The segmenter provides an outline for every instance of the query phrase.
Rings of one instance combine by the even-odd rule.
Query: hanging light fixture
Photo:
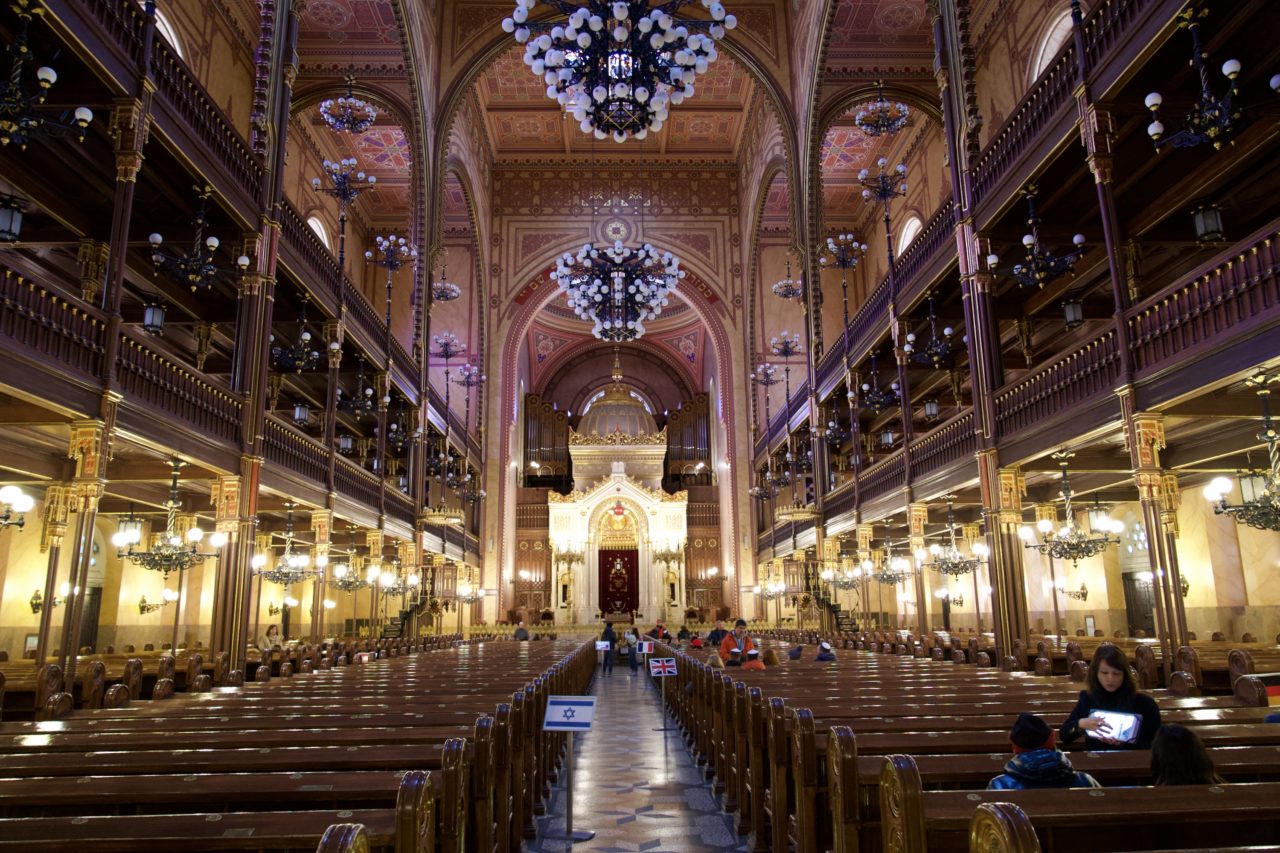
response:
[[[456,300],[461,294],[461,287],[447,279],[447,264],[442,262],[440,275],[434,279],[432,287],[432,299],[436,302],[448,302]]]
[[[445,420],[445,433],[443,437],[442,448],[437,460],[429,464],[441,486],[438,503],[434,506],[429,505],[420,517],[426,524],[438,526],[459,526],[465,523],[465,514],[462,509],[448,506],[445,501],[445,491],[457,485],[459,481],[453,466],[453,456],[449,448],[451,402],[450,393],[452,383],[449,360],[464,354],[465,347],[454,333],[448,331],[432,336],[432,356],[445,361],[445,398],[444,402]],[[428,483],[428,501],[430,497],[430,487]]]
[[[989,253],[985,259],[992,274],[1007,275],[1015,279],[1020,286],[1041,288],[1055,279],[1071,271],[1085,251],[1086,240],[1083,234],[1075,234],[1072,241],[1075,249],[1059,255],[1050,254],[1041,244],[1039,233],[1040,219],[1035,210],[1035,199],[1038,189],[1031,183],[1024,190],[1028,211],[1027,224],[1031,230],[1021,238],[1026,251],[1024,262],[1016,264],[1009,270],[999,269],[1000,257],[994,253]]]
[[[286,522],[284,534],[284,550],[275,564],[264,568],[258,572],[263,579],[269,582],[281,585],[287,588],[294,584],[303,582],[323,570],[318,568],[312,568],[310,560],[306,553],[294,551],[295,539],[293,510],[296,504],[288,500],[285,504],[286,512]]]
[[[310,405],[305,401],[299,401],[294,404],[292,418],[294,423],[300,427],[305,427],[310,423],[311,415]]]
[[[1083,308],[1083,304],[1080,298],[1075,297],[1065,299],[1062,303],[1064,314],[1064,322],[1065,328],[1069,330],[1077,328],[1084,324]]]
[[[32,59],[29,38],[29,26],[34,17],[43,15],[46,10],[39,0],[12,0],[10,6],[21,22],[7,51],[14,59],[10,74],[0,93],[0,146],[13,145],[24,151],[29,142],[36,139],[74,136],[79,142],[83,142],[86,130],[93,118],[93,112],[84,106],[76,107],[68,117],[65,109],[57,121],[44,115],[59,108],[43,106],[49,91],[57,80],[57,75],[52,67],[42,66],[36,69],[36,90],[30,93],[24,90],[23,81],[25,66]]]
[[[940,368],[949,365],[955,352],[954,329],[949,326],[944,327],[940,336],[938,332],[934,298],[931,294],[928,299],[928,319],[930,327],[930,340],[920,347],[916,346],[917,336],[913,333],[908,333],[903,349],[914,363]]]
[[[162,572],[166,578],[172,571],[182,572],[218,554],[199,552],[198,547],[205,534],[197,525],[187,531],[185,539],[177,533],[176,515],[181,503],[178,489],[179,473],[184,463],[175,457],[170,461],[171,477],[169,498],[166,504],[166,529],[160,540],[148,551],[136,551],[133,547],[140,542],[141,528],[131,514],[127,526],[123,522],[113,538],[113,544],[128,549],[118,554],[121,559],[127,559],[145,569]],[[219,532],[210,537],[210,544],[216,549],[225,544],[225,535]]]
[[[336,162],[325,159],[322,164],[324,172],[331,186],[323,187],[321,178],[317,177],[312,178],[312,186],[314,190],[335,198],[339,204],[339,240],[338,265],[340,270],[345,270],[345,249],[347,209],[363,191],[375,188],[377,176],[367,175],[357,168],[356,158],[344,158]]]
[[[592,334],[598,339],[616,342],[636,340],[644,334],[644,323],[657,317],[669,303],[669,295],[686,274],[680,267],[679,258],[669,252],[660,253],[648,242],[638,249],[625,246],[619,239],[610,247],[601,249],[588,242],[575,254],[566,253],[557,260],[552,279],[567,296],[568,305],[580,318],[593,322]]]
[[[394,419],[389,419],[387,426],[386,446],[388,451],[396,455],[402,454],[408,445],[410,434],[405,422],[405,412],[402,402]]]
[[[855,124],[865,135],[873,137],[896,134],[907,124],[910,113],[909,107],[904,102],[892,101],[885,98],[883,80],[878,80],[876,84],[877,90],[876,99],[857,108],[854,119]]]
[[[1270,375],[1260,372],[1246,380],[1246,384],[1254,389],[1261,402],[1263,414],[1261,428],[1257,437],[1267,446],[1268,464],[1267,469],[1247,469],[1238,473],[1237,482],[1241,496],[1241,504],[1228,504],[1228,497],[1236,486],[1227,477],[1219,477],[1210,482],[1203,492],[1213,504],[1215,513],[1229,515],[1238,523],[1262,530],[1280,531],[1280,436],[1274,424],[1269,405],[1271,386],[1280,383],[1280,372]]]
[[[929,397],[923,401],[924,412],[926,419],[931,422],[937,421],[940,416],[940,404],[937,398]]]
[[[348,526],[348,541],[345,561],[331,564],[329,569],[330,579],[328,583],[345,592],[352,593],[368,585],[355,569],[356,554],[355,541],[355,526]]]
[[[910,558],[893,555],[892,544],[888,544],[885,554],[871,576],[875,580],[884,585],[895,586],[908,580],[914,576],[915,569]]]
[[[250,260],[247,255],[241,255],[235,259],[234,268],[218,266],[215,254],[221,244],[216,236],[204,237],[204,230],[207,224],[207,205],[213,193],[212,187],[205,186],[198,196],[198,207],[192,223],[195,230],[192,246],[188,251],[172,252],[162,248],[163,236],[157,232],[150,234],[148,240],[151,247],[151,258],[156,272],[165,274],[175,282],[187,286],[193,291],[212,287],[219,280],[233,274],[243,274],[249,268]]]
[[[1197,205],[1191,212],[1196,241],[1201,244],[1206,244],[1220,242],[1225,240],[1225,231],[1220,206],[1214,203],[1206,202]]]
[[[144,305],[142,327],[144,331],[154,335],[163,335],[165,319],[167,310],[166,306],[158,302],[149,302]]]
[[[1190,65],[1195,69],[1200,87],[1199,97],[1186,117],[1184,127],[1170,136],[1165,137],[1165,128],[1159,117],[1159,110],[1163,103],[1163,96],[1158,92],[1152,92],[1146,96],[1144,103],[1151,112],[1152,121],[1146,129],[1158,150],[1166,144],[1176,148],[1188,148],[1210,143],[1215,150],[1233,139],[1244,115],[1244,108],[1236,102],[1239,92],[1235,82],[1242,69],[1241,63],[1234,58],[1226,60],[1221,67],[1221,72],[1229,83],[1223,96],[1216,95],[1211,88],[1206,60],[1207,54],[1202,47],[1199,21],[1208,15],[1209,9],[1189,5],[1178,14],[1178,28],[1189,30],[1192,46]],[[1270,79],[1270,87],[1280,93],[1280,74]]]
[[[299,373],[317,368],[322,355],[312,344],[312,334],[306,327],[306,306],[309,299],[305,294],[300,301],[298,320],[299,330],[298,340],[288,346],[271,346],[271,358],[277,371]]]
[[[769,396],[771,387],[782,382],[777,376],[777,366],[761,361],[750,374],[750,380],[764,391],[765,432],[768,432],[770,420],[770,407]],[[765,468],[757,473],[757,483],[748,490],[750,495],[763,501],[768,501],[776,498],[780,487],[774,476],[773,467],[773,458],[770,454]]]
[[[1100,530],[1087,533],[1075,526],[1071,501],[1073,493],[1070,488],[1068,474],[1069,461],[1076,454],[1068,452],[1056,452],[1051,456],[1061,466],[1061,495],[1064,501],[1064,524],[1055,531],[1053,521],[1043,518],[1037,525],[1041,538],[1040,542],[1035,542],[1035,532],[1028,526],[1019,527],[1018,535],[1025,541],[1025,546],[1055,559],[1071,561],[1074,567],[1080,561],[1100,554],[1113,544],[1120,544],[1119,534],[1124,528],[1123,522],[1108,519]]]
[[[377,116],[377,109],[367,102],[354,96],[353,90],[356,80],[355,75],[349,75],[345,78],[346,88],[346,95],[333,99],[326,99],[320,103],[319,110],[322,118],[332,131],[360,134],[372,126]]]
[[[862,383],[860,397],[863,405],[878,414],[898,404],[899,398],[898,391],[899,385],[897,381],[892,381],[888,389],[881,389],[878,382],[877,355],[874,350],[870,357],[870,383]]]
[[[472,391],[482,386],[486,378],[477,365],[463,364],[459,370],[459,374],[454,383],[465,389],[464,424],[469,430]],[[482,488],[469,463],[469,445],[466,445],[463,466],[465,472],[456,490],[459,498],[462,502],[474,505],[486,498],[486,491]]]
[[[0,242],[7,243],[14,243],[19,240],[25,210],[28,204],[27,200],[15,195],[0,194]]]
[[[791,261],[789,257],[786,261],[786,272],[785,277],[772,284],[772,290],[775,295],[785,300],[797,300],[803,297],[804,293],[803,280],[792,279],[791,268]]]
[[[358,360],[357,383],[356,393],[349,397],[343,396],[340,387],[337,391],[341,398],[338,402],[338,407],[359,419],[375,416],[377,409],[377,404],[374,387],[366,383],[364,371],[365,362],[362,356]]]
[[[21,529],[25,526],[25,514],[33,509],[35,503],[34,498],[15,485],[7,485],[0,488],[0,530],[12,526]]]
[[[626,2],[587,0],[581,7],[562,0],[549,3],[559,13],[538,22],[528,20],[537,0],[518,0],[512,15],[502,21],[502,29],[526,46],[523,60],[534,75],[546,83],[546,94],[578,122],[581,131],[620,142],[632,137],[643,140],[650,131],[660,131],[671,107],[693,96],[696,77],[705,73],[718,56],[716,44],[737,22],[718,0],[700,0],[711,20],[677,17],[678,11],[692,0],[674,0],[649,6],[649,0]]]
[[[986,546],[981,543],[974,544],[974,557],[965,557],[959,550],[955,531],[956,527],[953,504],[954,496],[947,495],[947,535],[948,541],[946,545],[933,544],[928,549],[932,560],[924,566],[949,577],[958,578],[975,571],[985,557]]]

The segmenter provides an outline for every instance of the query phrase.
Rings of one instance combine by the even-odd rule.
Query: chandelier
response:
[[[763,584],[757,584],[752,589],[753,594],[761,597],[767,601],[771,601],[782,597],[786,594],[787,588],[786,584],[783,579],[767,579]]]
[[[442,264],[440,276],[433,281],[432,288],[432,299],[436,302],[449,302],[461,297],[461,286],[447,280],[447,264]]]
[[[765,423],[765,430],[768,431],[770,418],[769,389],[783,381],[776,376],[777,367],[766,362],[760,362],[750,376],[751,381],[762,388],[764,393]],[[749,489],[749,494],[763,501],[772,500],[779,492],[780,484],[775,478],[772,468],[773,460],[771,454],[763,472],[758,474],[759,483]]]
[[[947,576],[958,578],[975,571],[988,554],[987,546],[983,543],[975,543],[973,547],[974,557],[965,558],[958,549],[955,531],[955,520],[952,500],[954,496],[947,496],[947,521],[949,542],[946,546],[935,543],[928,548],[933,560],[925,566]]]
[[[209,557],[217,557],[217,553],[201,553],[197,547],[204,537],[203,529],[193,525],[184,536],[178,535],[176,514],[181,504],[178,491],[179,472],[183,464],[178,458],[170,459],[171,469],[170,493],[166,504],[166,529],[160,540],[147,551],[137,551],[133,547],[141,542],[142,527],[131,511],[130,516],[122,521],[112,539],[117,548],[127,548],[118,554],[120,559],[127,559],[145,569],[160,572],[166,577],[173,571],[183,572]],[[209,537],[209,544],[216,549],[222,547],[226,541],[225,533],[216,532]]]
[[[357,382],[356,392],[350,397],[343,396],[338,402],[338,407],[359,419],[373,416],[377,409],[377,403],[373,386],[366,383],[364,371],[364,360],[361,356],[358,363]],[[337,394],[343,394],[340,387]]]
[[[289,347],[275,346],[271,347],[271,356],[277,370],[284,372],[302,372],[314,369],[320,363],[321,353],[311,345],[312,333],[306,329],[306,306],[308,299],[304,294],[300,304],[298,321],[299,327],[299,338]]]
[[[402,402],[394,420],[390,420],[387,425],[387,435],[385,441],[387,450],[394,454],[399,455],[406,449],[410,436],[410,432],[405,422],[405,414]]]
[[[799,333],[789,333],[784,330],[780,334],[771,338],[770,345],[771,352],[780,358],[787,359],[802,353]]]
[[[791,268],[791,262],[789,257],[786,262],[786,276],[772,285],[772,290],[775,295],[785,300],[800,299],[804,294],[803,280],[792,279]]]
[[[367,130],[375,121],[378,111],[370,104],[354,96],[353,89],[356,79],[352,74],[345,78],[347,89],[346,95],[322,101],[319,106],[321,116],[330,129],[336,132],[359,134]]]
[[[286,511],[286,523],[284,537],[284,551],[273,567],[261,569],[258,573],[264,580],[287,587],[293,584],[302,582],[320,570],[310,568],[310,560],[306,553],[294,552],[294,526],[293,509],[295,505],[292,501],[285,503]]]
[[[318,177],[312,178],[312,186],[314,190],[335,198],[339,204],[339,240],[338,261],[340,269],[345,269],[345,250],[347,209],[363,191],[374,188],[376,184],[376,176],[368,175],[357,169],[357,162],[355,158],[344,158],[336,162],[325,159],[322,164],[323,170],[332,186],[322,188],[322,180]]]
[[[502,21],[502,28],[526,46],[523,61],[546,85],[546,94],[578,122],[582,131],[601,139],[609,137],[620,143],[632,136],[643,140],[650,131],[660,131],[671,107],[693,96],[696,76],[705,73],[718,56],[715,44],[737,21],[718,0],[701,0],[712,20],[676,17],[676,13],[693,0],[672,0],[649,8],[648,0],[625,2],[590,0],[580,7],[563,0],[549,0],[559,14],[537,22],[527,20],[537,0],[518,0],[512,15]]]
[[[898,404],[898,391],[899,385],[897,381],[893,381],[887,389],[881,389],[878,382],[877,355],[873,350],[870,357],[870,366],[871,382],[861,384],[861,399],[864,405],[878,413]]]
[[[378,576],[377,580],[379,589],[387,596],[400,596],[418,588],[421,584],[421,576],[415,572],[405,573],[401,571],[398,560],[391,560],[392,568],[383,570]]]
[[[469,426],[472,390],[481,387],[487,379],[478,365],[464,364],[459,370],[458,378],[454,379],[454,383],[465,389],[464,416],[464,424]],[[469,446],[466,450],[467,456],[464,462],[465,474],[456,489],[459,498],[465,503],[475,504],[486,498],[486,492],[475,477],[469,464]]]
[[[937,328],[937,318],[935,312],[934,298],[931,294],[928,300],[930,339],[921,347],[916,347],[917,335],[908,332],[903,349],[912,361],[918,364],[940,368],[949,364],[955,351],[954,330],[951,326],[944,327],[940,337]]]
[[[905,582],[914,576],[915,571],[909,558],[900,556],[894,556],[890,547],[889,552],[883,557],[879,565],[871,574],[872,578],[881,584],[893,586]]]
[[[151,247],[151,257],[154,269],[167,275],[176,283],[189,286],[192,291],[211,287],[217,280],[235,272],[242,274],[249,268],[250,260],[247,255],[241,255],[235,259],[235,269],[217,266],[215,254],[221,244],[216,236],[203,237],[204,229],[207,224],[207,206],[213,192],[212,187],[205,186],[198,196],[198,207],[192,223],[196,231],[190,251],[172,252],[162,249],[163,236],[157,232],[150,234],[148,240]]]
[[[644,322],[656,318],[669,301],[669,295],[687,273],[679,268],[680,260],[669,252],[660,253],[648,242],[638,249],[627,247],[620,240],[602,250],[587,242],[576,255],[568,253],[557,259],[552,279],[567,296],[568,305],[580,318],[593,322],[592,334],[598,339],[616,342],[636,340],[644,334]]]
[[[910,110],[905,103],[885,99],[883,81],[877,81],[877,95],[876,99],[859,107],[855,114],[854,120],[857,127],[865,134],[872,137],[895,134],[905,126],[909,118]]]
[[[1097,519],[1102,531],[1087,533],[1074,525],[1071,501],[1072,496],[1068,476],[1068,464],[1074,453],[1058,452],[1051,455],[1061,467],[1062,475],[1061,494],[1064,501],[1065,523],[1055,531],[1053,520],[1043,519],[1036,524],[1042,540],[1038,543],[1033,541],[1035,535],[1030,527],[1023,526],[1017,532],[1027,548],[1033,548],[1050,558],[1071,561],[1074,567],[1080,561],[1100,554],[1113,544],[1120,544],[1118,533],[1125,529],[1122,521],[1110,519]]]
[[[352,570],[351,566],[347,564],[336,564],[332,571],[332,578],[329,583],[343,592],[354,592],[367,586],[367,582]]]
[[[34,498],[15,485],[6,485],[0,489],[0,530],[14,525],[20,529],[25,526],[25,514],[33,509],[35,503]]]
[[[52,67],[42,66],[36,70],[37,89],[28,95],[21,83],[26,63],[31,60],[28,30],[32,17],[44,15],[45,10],[38,0],[12,0],[11,7],[21,22],[12,44],[6,50],[14,58],[9,78],[0,91],[0,146],[15,145],[24,151],[29,141],[42,137],[76,136],[78,142],[83,142],[86,130],[93,118],[93,112],[82,105],[72,112],[69,122],[65,111],[57,122],[40,114],[52,109],[43,106],[49,91],[58,78]]]
[[[1280,372],[1269,376],[1259,373],[1245,381],[1254,388],[1261,401],[1263,410],[1262,426],[1257,438],[1266,444],[1269,463],[1268,469],[1248,469],[1239,473],[1238,480],[1242,501],[1236,505],[1228,504],[1227,499],[1234,487],[1230,479],[1223,477],[1215,478],[1204,490],[1205,496],[1215,504],[1214,513],[1230,515],[1239,523],[1262,530],[1280,531],[1280,436],[1274,424],[1269,407],[1270,386],[1280,382]]]
[[[847,590],[855,588],[861,583],[863,571],[861,567],[854,566],[851,560],[846,560],[840,568],[834,568],[829,566],[820,572],[820,579],[840,590]]]
[[[1024,190],[1028,211],[1027,224],[1031,231],[1022,237],[1022,243],[1026,251],[1025,262],[1016,264],[1008,271],[997,269],[1000,261],[998,254],[987,254],[987,264],[993,274],[1005,274],[1015,279],[1020,286],[1041,288],[1055,279],[1071,271],[1085,250],[1085,238],[1083,234],[1073,235],[1074,250],[1058,255],[1051,254],[1041,246],[1039,232],[1040,220],[1036,212],[1034,202],[1037,192],[1036,185],[1028,185]]]

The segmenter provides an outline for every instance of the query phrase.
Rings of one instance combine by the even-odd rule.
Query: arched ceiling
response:
[[[823,137],[820,150],[820,163],[823,191],[823,214],[828,220],[844,218],[864,204],[861,195],[862,188],[858,181],[858,173],[865,168],[874,171],[876,162],[881,156],[888,157],[900,141],[899,136],[912,136],[927,118],[922,117],[919,110],[914,110],[907,126],[899,134],[876,137],[869,136],[857,127],[853,120],[859,104],[850,108],[834,122]]]
[[[924,0],[839,0],[832,24],[825,71],[827,78],[865,80],[883,74],[896,77],[924,72],[931,76],[933,60],[932,29]]]

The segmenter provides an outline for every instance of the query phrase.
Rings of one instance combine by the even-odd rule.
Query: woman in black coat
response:
[[[1087,681],[1088,689],[1081,692],[1077,704],[1060,729],[1059,742],[1067,745],[1084,734],[1086,748],[1092,750],[1129,749],[1149,749],[1161,724],[1159,710],[1154,700],[1137,689],[1124,652],[1117,646],[1107,643],[1099,646],[1093,656],[1088,672]],[[1136,740],[1122,741],[1110,736],[1111,730],[1105,719],[1091,715],[1098,710],[1134,714],[1139,717],[1139,727]]]
[[[602,674],[611,674],[613,667],[613,655],[618,639],[611,623],[606,623],[605,627],[599,640],[609,642],[609,648],[603,651],[602,662]]]

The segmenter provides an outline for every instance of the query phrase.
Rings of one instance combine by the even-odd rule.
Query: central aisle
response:
[[[595,830],[596,838],[573,846],[578,851],[658,851],[712,853],[746,850],[745,839],[734,835],[731,821],[687,749],[678,727],[666,720],[654,682],[638,674],[632,675],[624,662],[609,675],[596,674],[592,691],[598,698],[593,730],[584,735],[575,735],[574,800],[575,829]],[[546,816],[538,819],[539,838],[527,848],[531,851],[566,851],[566,841],[545,838],[549,834],[564,834],[564,790],[559,784],[553,790]],[[666,724],[671,725],[671,731],[656,731]]]

